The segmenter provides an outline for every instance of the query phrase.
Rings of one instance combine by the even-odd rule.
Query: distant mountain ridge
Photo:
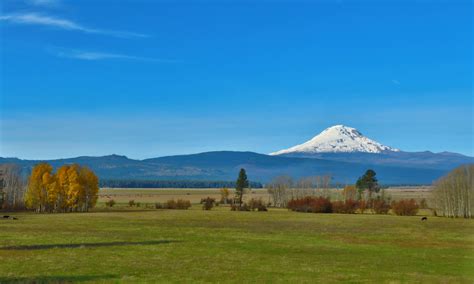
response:
[[[369,168],[375,170],[381,183],[386,184],[430,184],[452,169],[460,165],[474,163],[474,158],[455,153],[407,152],[381,144],[364,136],[357,129],[341,125],[337,125],[327,129],[307,142],[296,146],[267,155],[250,152],[219,151],[187,155],[170,156],[140,160],[129,159],[125,156],[113,155],[98,157],[91,157],[85,156],[67,159],[47,160],[56,168],[65,164],[77,163],[89,167],[96,172],[101,179],[170,180],[234,181],[240,168],[246,168],[251,181],[265,183],[279,175],[288,175],[294,178],[321,175],[331,175],[334,183],[350,184],[355,182],[358,177]],[[0,158],[0,163],[18,163],[26,172],[41,161],[25,160],[14,158]]]
[[[411,166],[399,166],[365,163],[361,163],[315,158],[304,158],[277,156],[272,156],[249,152],[240,152],[222,151],[188,155],[172,156],[142,160],[135,160],[115,155],[99,157],[81,157],[68,159],[50,160],[46,161],[56,168],[62,165],[76,163],[87,166],[94,170],[101,179],[118,179],[163,180],[213,180],[232,181],[236,178],[239,168],[245,168],[251,181],[266,183],[278,175],[288,175],[294,178],[329,174],[333,177],[332,183],[352,184],[368,168],[375,169],[382,184],[430,184],[435,180],[445,174],[448,170],[434,167],[430,168]],[[15,163],[28,170],[41,161],[27,160],[12,158],[0,158],[0,163]]]

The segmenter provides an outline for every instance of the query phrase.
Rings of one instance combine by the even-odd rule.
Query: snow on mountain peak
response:
[[[326,129],[310,140],[302,144],[283,150],[272,153],[269,155],[276,155],[300,153],[335,153],[342,152],[347,153],[353,152],[376,153],[387,151],[399,152],[400,150],[383,145],[366,137],[360,132],[354,128],[342,125],[336,125]]]

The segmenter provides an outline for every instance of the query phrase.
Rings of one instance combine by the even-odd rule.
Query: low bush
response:
[[[335,213],[346,213],[344,212],[345,202],[343,201],[336,201],[332,202],[332,212]]]
[[[266,206],[264,202],[260,199],[256,199],[252,198],[249,202],[248,204],[250,208],[250,210],[255,211],[253,210],[264,211],[268,211]]]
[[[372,204],[373,209],[376,214],[387,214],[391,208],[389,203],[382,199],[375,199]]]
[[[135,206],[135,201],[133,200],[129,200],[129,207],[131,207]]]
[[[303,198],[297,199],[293,199],[288,202],[287,208],[293,211],[301,212],[322,213],[332,213],[332,204],[329,198],[321,197],[312,197],[308,196]]]
[[[231,207],[231,211],[250,211],[250,207],[245,203],[244,202],[240,208],[239,205],[235,204],[232,204]]]
[[[414,199],[402,199],[404,200],[394,201],[392,203],[392,208],[393,212],[397,215],[404,216],[413,216],[417,214],[419,209],[418,205]]]
[[[155,204],[155,209],[163,209],[164,207],[162,203],[158,202],[156,203]]]
[[[168,200],[163,206],[164,209],[174,209],[185,210],[190,208],[191,206],[191,202],[188,200],[177,199],[179,200],[175,201],[173,198],[172,200]]]
[[[112,208],[116,203],[115,200],[111,199],[109,199],[109,200],[105,202],[106,207]]]
[[[164,208],[167,209],[177,209],[177,204],[175,200],[173,198],[172,200],[168,200],[165,204]]]
[[[188,200],[186,200],[178,199],[176,203],[177,207],[177,209],[188,209],[192,206],[190,201]]]
[[[350,214],[355,214],[358,208],[358,202],[351,199],[343,201],[338,201],[332,202],[332,211],[333,213]]]
[[[362,214],[367,210],[369,206],[368,202],[364,200],[360,200],[358,203],[358,208],[360,213]]]
[[[214,198],[206,197],[208,198],[206,198],[202,200],[201,199],[201,203],[203,204],[203,210],[211,210],[214,206],[214,205],[216,202]]]

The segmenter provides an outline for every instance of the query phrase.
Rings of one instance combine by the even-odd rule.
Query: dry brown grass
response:
[[[220,201],[219,189],[212,188],[206,189],[181,189],[177,188],[143,189],[138,188],[136,189],[126,188],[118,189],[102,188],[99,193],[99,202],[103,203],[113,198],[118,203],[126,203],[130,200],[144,204],[153,204],[157,202],[163,203],[171,199],[183,199],[188,200],[195,205],[200,202],[202,198],[210,197]],[[394,187],[386,189],[386,193],[392,200],[407,199],[413,198],[418,202],[425,198],[430,203],[431,196],[433,188],[426,186],[420,187]],[[261,199],[265,202],[271,202],[271,198],[266,189],[253,189],[244,196],[244,202],[254,198]],[[331,196],[337,196],[342,193],[342,189],[331,189]],[[231,197],[235,193],[231,190]]]
[[[172,199],[182,199],[189,200],[191,203],[196,204],[200,202],[202,198],[210,197],[220,201],[221,196],[218,189],[213,188],[209,189],[174,189],[170,188],[156,189],[111,189],[105,188],[100,190],[99,195],[99,202],[105,202],[110,199],[114,199],[117,203],[128,203],[129,200],[134,200],[135,202],[148,203],[154,203],[158,202],[162,203]],[[244,195],[244,201],[250,200],[252,198],[262,198],[262,200],[266,202],[270,199],[265,189],[254,189]],[[232,190],[232,196],[234,193]]]

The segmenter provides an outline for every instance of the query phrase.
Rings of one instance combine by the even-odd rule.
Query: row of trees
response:
[[[19,166],[14,164],[4,164],[0,166],[0,209],[9,210],[18,210],[25,209],[24,197],[26,190],[26,182],[24,177]]]
[[[437,214],[448,217],[454,217],[473,218],[474,208],[474,165],[465,165],[455,169],[435,183],[434,200]]]
[[[99,186],[99,181],[96,175],[88,168],[77,165],[65,165],[61,167],[54,174],[52,166],[46,163],[41,163],[34,167],[27,183],[19,167],[15,165],[0,165],[0,209],[22,209],[26,206],[38,212],[60,212],[87,211],[95,205],[97,201]],[[433,202],[437,214],[442,216],[472,218],[474,210],[474,165],[466,165],[458,168],[436,182],[435,186]],[[289,176],[279,176],[265,186],[266,187],[275,207],[287,207],[290,201],[304,198],[309,196],[330,198],[335,193],[330,190],[331,184],[331,175],[301,178],[295,182]],[[346,211],[352,207],[352,201],[357,202],[359,210],[370,209],[377,210],[381,208],[385,210],[386,205],[390,203],[390,198],[386,198],[385,194],[378,183],[375,171],[368,170],[357,181],[354,185],[346,186],[342,192],[342,202],[336,203],[336,208]],[[226,186],[221,191],[221,203],[237,204],[239,209],[244,206],[243,197],[248,187],[258,187],[262,184],[249,182],[245,170],[241,169],[236,182],[226,182],[225,185],[235,185],[235,197],[231,198],[231,193]],[[202,182],[204,187],[210,185],[206,182]],[[147,185],[153,186],[155,182],[151,182]],[[403,204],[398,207],[408,207]],[[162,181],[167,185],[167,181]]]
[[[121,188],[224,188],[222,187],[232,188],[236,186],[236,183],[233,181],[218,181],[196,180],[146,180],[124,179],[100,179],[100,187]],[[258,182],[250,182],[249,186],[253,188],[261,188],[264,186]]]
[[[295,181],[289,176],[282,175],[273,179],[270,183],[266,184],[266,188],[272,200],[275,207],[286,207],[290,200],[295,199],[303,198],[307,196],[320,196],[322,195],[329,196],[332,177],[329,175],[309,177],[305,177]]]
[[[299,199],[310,196],[318,196],[331,197],[332,194],[330,189],[332,177],[329,175],[322,175],[324,176],[305,177],[294,182],[292,178],[288,176],[278,176],[265,186],[273,201],[274,206],[279,207],[286,207],[290,200]],[[355,186],[353,185],[346,186],[343,191],[344,200],[373,200],[376,194],[381,193],[381,187],[378,183],[375,171],[368,169],[365,174],[358,179]]]
[[[55,174],[53,171],[53,167],[46,163],[41,163],[34,167],[28,182],[28,189],[26,193],[26,204],[28,208],[33,209],[37,212],[86,212],[96,204],[98,196],[99,184],[97,176],[88,168],[77,165],[65,165],[59,168]]]

